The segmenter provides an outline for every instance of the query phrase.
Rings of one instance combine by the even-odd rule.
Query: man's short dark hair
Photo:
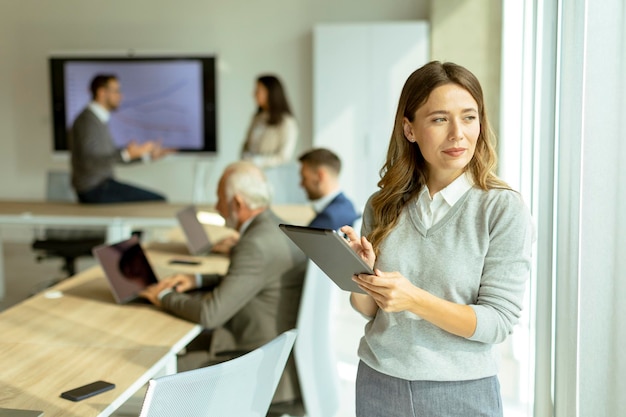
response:
[[[315,168],[318,168],[322,166],[329,168],[333,172],[338,175],[341,169],[341,161],[337,155],[331,151],[327,149],[323,148],[318,148],[307,151],[299,157],[299,161]]]
[[[100,88],[107,87],[109,82],[112,80],[118,80],[117,76],[113,74],[97,74],[92,80],[90,85],[90,89],[93,99],[95,99],[97,95],[97,92]]]

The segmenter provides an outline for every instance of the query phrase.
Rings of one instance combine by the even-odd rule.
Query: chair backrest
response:
[[[42,238],[57,240],[56,247],[60,249],[59,245],[63,245],[62,241],[67,241],[66,246],[61,249],[65,252],[69,251],[78,254],[81,256],[90,256],[91,247],[99,243],[93,243],[94,240],[100,241],[106,239],[106,228],[99,226],[87,226],[83,227],[46,227],[42,233]],[[69,171],[52,170],[47,172],[46,185],[46,200],[50,202],[77,202],[77,198],[71,185],[71,175]],[[84,245],[76,247],[76,240],[84,240]],[[55,252],[54,248],[48,252]]]
[[[283,333],[270,342],[240,357],[221,363],[202,368],[153,379],[149,381],[141,411],[140,417],[169,417],[173,416],[196,417],[221,416],[266,416],[273,396],[297,335],[297,330],[293,329]]]
[[[47,175],[46,190],[46,201],[67,202],[74,202],[77,200],[71,185],[71,176],[69,172],[65,171],[48,171]]]
[[[294,349],[294,353],[300,386],[307,417],[333,417],[339,409],[340,402],[339,395],[340,391],[336,357],[332,344],[331,330],[333,299],[339,290],[317,265],[309,260],[301,298],[297,322],[298,336]]]
[[[265,176],[272,187],[272,204],[307,204],[308,200],[305,192],[300,186],[300,167],[298,162],[292,162],[294,161],[264,169]]]

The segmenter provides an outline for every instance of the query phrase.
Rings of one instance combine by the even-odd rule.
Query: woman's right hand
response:
[[[365,236],[359,237],[356,232],[352,227],[348,226],[343,226],[340,230],[345,234],[349,242],[349,244],[354,251],[373,269],[375,264],[376,256],[372,245]]]

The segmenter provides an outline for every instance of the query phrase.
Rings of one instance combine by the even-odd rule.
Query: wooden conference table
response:
[[[122,240],[130,236],[132,230],[136,228],[145,229],[160,227],[177,227],[176,212],[189,204],[156,202],[86,205],[74,203],[34,201],[14,201],[0,200],[0,300],[4,295],[4,272],[1,227],[5,225],[60,227],[66,226],[73,227],[105,227],[107,232],[107,243],[113,243]],[[305,205],[276,205],[271,208],[282,218],[286,221],[295,224],[307,224],[313,215],[312,209]],[[199,211],[215,212],[212,205],[196,205]]]
[[[0,313],[0,408],[43,410],[45,417],[76,417],[109,416],[148,382],[150,378],[176,372],[176,354],[200,332],[200,326],[174,317],[150,305],[139,304],[119,305],[115,303],[101,268],[95,266]],[[147,255],[157,274],[161,277],[176,272],[224,273],[228,266],[228,258],[217,255],[193,258],[202,262],[199,266],[169,265],[170,260],[185,254],[184,243],[149,245]],[[117,384],[115,389],[79,402],[72,402],[58,397],[62,392],[97,380],[103,380]],[[288,221],[304,224],[313,216],[310,208],[300,206],[288,217],[282,209],[273,208]]]
[[[8,408],[44,410],[45,417],[59,416],[70,417],[108,416],[140,389],[150,378],[176,372],[176,354],[200,332],[200,326],[174,317],[150,305],[137,304],[119,305],[115,303],[101,269],[97,265],[1,313],[0,322],[0,407]],[[97,380],[105,380],[116,384],[116,389],[79,402],[72,402],[59,397],[61,392]],[[202,262],[200,266],[188,267],[177,265],[175,271],[224,273],[229,263],[226,257],[209,256],[196,259]],[[166,273],[168,260],[175,256],[158,250],[148,250],[147,255],[159,275]]]

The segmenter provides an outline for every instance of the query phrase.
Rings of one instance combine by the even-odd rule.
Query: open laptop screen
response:
[[[195,207],[192,205],[183,209],[176,213],[177,219],[184,233],[186,239],[186,243],[190,253],[194,255],[204,254],[210,252],[212,244],[203,226],[197,218],[197,212]]]
[[[109,245],[102,245],[93,249],[93,254],[99,262],[106,276],[113,294],[118,303],[125,303],[134,299],[141,290],[150,285],[158,281],[149,262],[137,238],[134,237],[127,240],[117,243]]]

